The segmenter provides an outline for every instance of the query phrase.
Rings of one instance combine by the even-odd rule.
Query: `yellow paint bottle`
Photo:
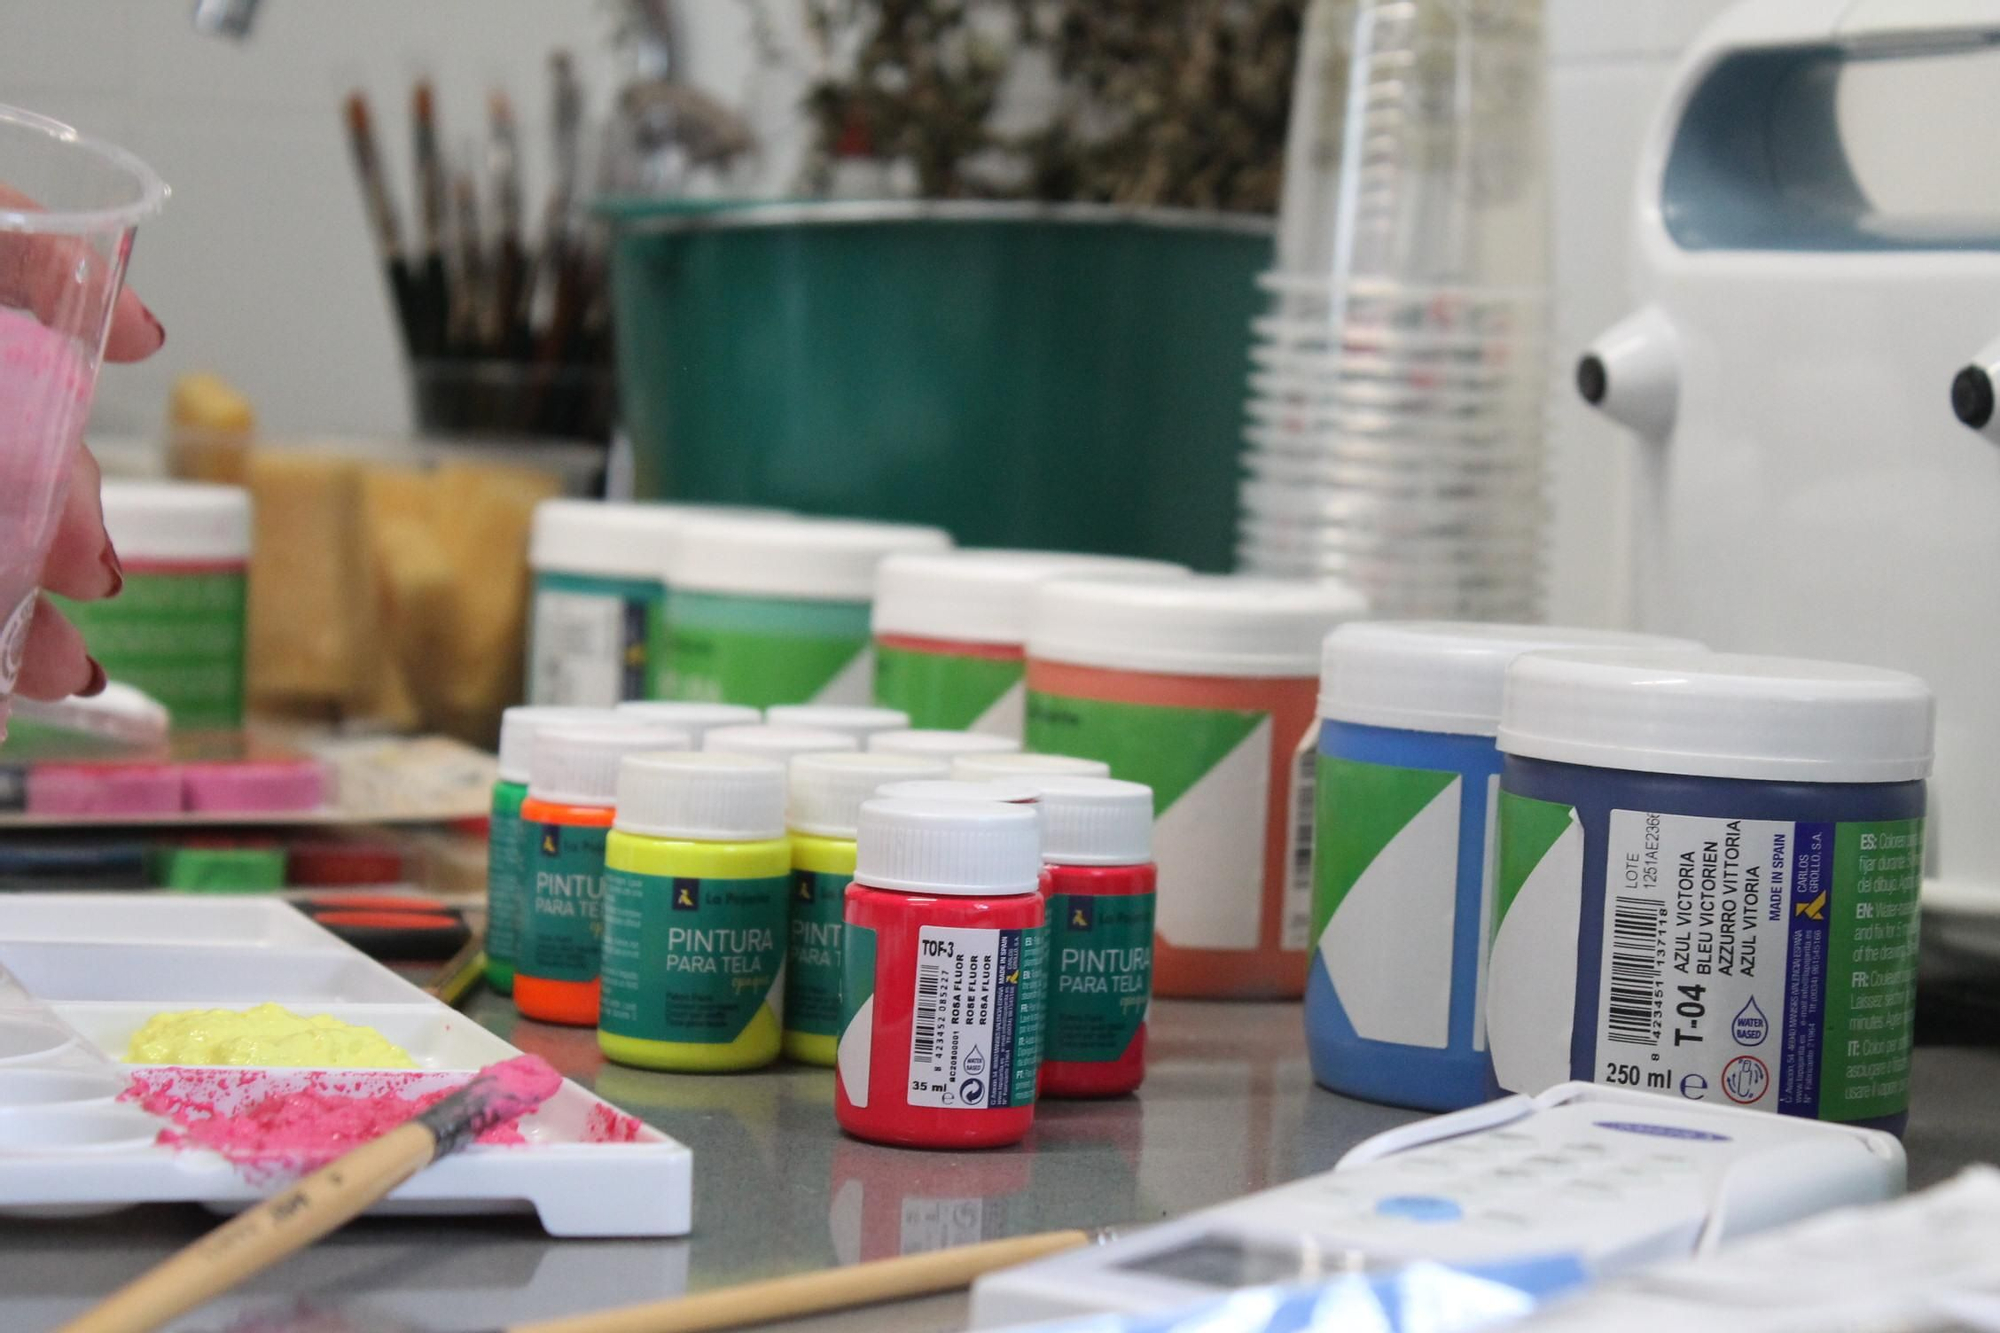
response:
[[[770,759],[734,754],[675,754],[628,757],[620,767],[614,821],[606,844],[600,1048],[613,1061],[648,1068],[692,1073],[756,1069],[778,1055],[792,850],[785,834],[785,768]]]
[[[843,1018],[841,1003],[843,901],[856,866],[856,828],[860,806],[884,783],[945,777],[948,770],[943,760],[921,756],[868,753],[813,753],[793,758],[790,771],[788,815],[792,854],[790,934],[784,1004],[783,1050],[789,1058],[808,1064],[833,1067]]]

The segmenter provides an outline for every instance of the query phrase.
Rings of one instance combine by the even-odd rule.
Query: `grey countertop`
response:
[[[787,1065],[735,1076],[659,1075],[604,1064],[590,1032],[520,1021],[504,999],[483,993],[468,1006],[473,1017],[694,1149],[694,1235],[681,1241],[549,1241],[529,1219],[366,1219],[170,1329],[251,1333],[483,1329],[946,1245],[1074,1226],[1090,1227],[1149,1222],[1330,1167],[1357,1140],[1415,1117],[1411,1113],[1352,1101],[1314,1087],[1305,1061],[1297,1005],[1158,1003],[1154,1011],[1150,1071],[1140,1095],[1104,1102],[1045,1102],[1027,1146],[985,1153],[942,1154],[874,1147],[842,1137],[833,1126],[830,1072]],[[148,1207],[90,1220],[0,1223],[0,1333],[46,1329],[200,1234],[215,1218],[196,1207]],[[1989,1108],[2000,1079],[2000,1048],[1960,1044],[1920,1047],[1907,1143],[1913,1188],[1935,1183],[1969,1161],[2000,1157],[2000,1128]],[[941,1298],[790,1327],[818,1332],[962,1328],[963,1298]]]

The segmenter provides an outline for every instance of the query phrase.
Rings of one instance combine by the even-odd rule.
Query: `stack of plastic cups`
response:
[[[1539,612],[1544,514],[1542,445],[1547,364],[1547,222],[1540,0],[1361,0],[1355,22],[1337,208],[1330,222],[1331,253],[1316,270],[1280,267],[1259,280],[1275,297],[1272,313],[1253,322],[1238,555],[1245,570],[1299,577],[1338,576],[1366,594],[1379,615],[1531,620]],[[1326,134],[1322,116],[1294,120],[1293,133]],[[1280,236],[1311,233],[1294,219],[1284,219]],[[1309,246],[1293,242],[1300,263],[1319,259]],[[1312,204],[1310,191],[1286,203]]]

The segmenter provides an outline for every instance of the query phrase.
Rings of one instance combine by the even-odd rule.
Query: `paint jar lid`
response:
[[[867,737],[879,732],[906,730],[910,725],[909,715],[901,710],[879,707],[802,704],[771,706],[765,710],[765,721],[775,725],[797,726],[838,732],[852,736],[860,743],[865,743]]]
[[[951,761],[963,755],[1019,752],[1022,743],[1013,738],[978,732],[947,730],[919,729],[878,733],[868,739],[868,749],[872,752],[914,754]]]
[[[899,551],[949,549],[952,540],[944,530],[921,526],[832,519],[701,519],[687,524],[671,540],[665,579],[672,588],[760,597],[868,603],[872,598],[877,567],[886,556]]]
[[[886,784],[944,777],[947,770],[943,761],[914,756],[831,752],[802,755],[792,763],[789,776],[789,804],[787,823],[796,832],[824,838],[854,839],[860,807]]]
[[[249,491],[239,486],[184,482],[107,480],[102,484],[101,497],[105,531],[127,561],[244,561],[250,556],[252,513]]]
[[[1532,652],[1516,659],[1508,671],[1497,746],[1506,754],[1607,769],[1723,778],[1822,783],[1863,783],[1919,780],[1929,775],[1933,755],[1935,702],[1927,684],[1913,675],[1877,668],[1798,659],[1666,650]]]
[[[1050,777],[1039,783],[1043,836],[1043,858],[1047,863],[1077,865],[1136,865],[1150,861],[1154,814],[1152,789],[1144,784],[1097,777]]]
[[[498,747],[498,776],[501,781],[525,784],[528,778],[534,736],[539,729],[553,725],[608,725],[612,714],[607,709],[573,706],[536,705],[519,705],[505,709],[502,714]]]
[[[544,500],[536,505],[531,520],[528,559],[532,569],[650,580],[661,580],[673,534],[693,518],[761,518],[767,521],[784,521],[781,511],[706,505],[619,502],[559,498]]]
[[[783,764],[769,757],[724,753],[667,753],[628,756],[620,764],[617,777],[615,829],[640,836],[701,841],[765,841],[785,836],[786,771]]]
[[[1035,804],[1039,798],[1039,786],[1036,781],[1025,779],[979,781],[964,781],[953,779],[901,781],[885,785],[880,795],[902,799],[965,801],[985,801],[1015,804]]]
[[[706,752],[732,753],[759,755],[787,763],[798,755],[823,752],[855,751],[860,747],[854,737],[836,732],[803,727],[758,724],[710,729],[702,738],[701,749]]]
[[[690,733],[697,748],[707,731],[720,727],[755,725],[763,719],[756,708],[744,705],[687,701],[628,701],[616,705],[615,710],[621,720],[628,717],[639,722],[669,726]]]
[[[1026,640],[1031,598],[1035,585],[1052,577],[1071,576],[1140,581],[1185,578],[1190,571],[1178,564],[1128,557],[1026,550],[972,549],[933,553],[904,553],[885,559],[878,572],[872,620],[874,634],[896,634],[976,643],[1019,646]]]
[[[1112,771],[1105,761],[1062,755],[1031,753],[994,753],[959,756],[952,761],[951,778],[968,782],[1016,780],[1058,776],[1108,778]]]
[[[608,807],[614,804],[620,761],[632,754],[690,750],[694,741],[686,731],[657,725],[609,725],[597,723],[547,726],[536,729],[532,740],[527,793],[530,799],[581,806]]]
[[[1037,892],[1042,869],[1039,818],[1033,807],[985,801],[940,801],[878,797],[863,804],[858,818],[856,881],[869,887],[920,894],[979,896],[1019,895]]]
[[[1366,615],[1368,603],[1360,593],[1340,582],[1197,575],[1179,581],[1140,583],[1076,579],[1051,580],[1036,587],[1028,643],[1029,658],[1107,669],[1204,676],[1271,678],[1310,677],[1317,673],[1321,641],[1336,624]]]
[[[1689,640],[1614,631],[1532,625],[1465,622],[1370,622],[1343,623],[1324,639],[1318,712],[1322,718],[1344,723],[1457,735],[1492,736],[1497,732],[1507,666],[1523,652],[1560,649],[1661,648],[1703,651],[1702,645]]]

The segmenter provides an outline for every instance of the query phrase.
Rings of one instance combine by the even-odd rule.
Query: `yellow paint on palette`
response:
[[[417,1068],[409,1054],[372,1028],[347,1023],[328,1015],[301,1016],[276,1003],[264,1003],[242,1011],[219,1009],[178,1011],[155,1015],[133,1036],[125,1058],[128,1063],[147,1064],[399,1069]]]

